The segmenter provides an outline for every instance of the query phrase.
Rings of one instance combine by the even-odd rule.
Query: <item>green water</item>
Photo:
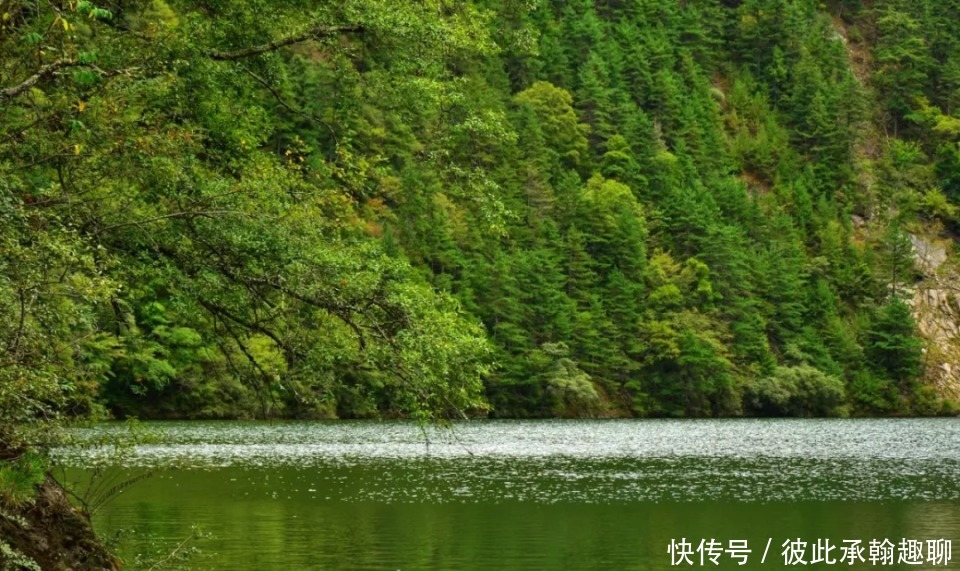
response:
[[[267,570],[272,569],[673,569],[667,547],[671,540],[717,539],[725,547],[730,539],[747,540],[752,551],[744,568],[723,555],[719,569],[784,569],[781,544],[788,538],[807,541],[861,539],[868,562],[853,567],[887,569],[934,569],[934,565],[870,565],[867,545],[870,540],[949,539],[960,549],[960,421],[952,419],[921,420],[552,421],[478,422],[458,424],[452,431],[422,430],[408,423],[339,422],[329,423],[167,423],[151,425],[162,437],[158,443],[139,447],[123,458],[123,466],[102,468],[100,478],[110,484],[147,472],[155,474],[114,496],[96,515],[95,524],[107,537],[120,533],[120,552],[128,561],[172,550],[198,524],[208,536],[195,544],[202,551],[189,560],[189,569]],[[111,462],[109,450],[83,448],[60,451],[70,479],[85,481],[94,465]],[[109,424],[80,435],[122,430]],[[820,564],[803,568],[851,567]],[[759,562],[770,540],[765,562]]]

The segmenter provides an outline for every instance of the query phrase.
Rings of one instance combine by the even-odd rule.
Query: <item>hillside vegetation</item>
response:
[[[960,14],[952,3],[897,0],[818,3],[798,0],[473,0],[347,0],[343,2],[0,0],[0,435],[7,457],[50,439],[55,419],[92,416],[183,418],[269,417],[650,416],[956,414],[957,385],[928,371],[954,362],[947,350],[927,351],[917,328],[917,283],[951,273],[950,239],[960,223]],[[945,243],[936,276],[915,265],[915,243]],[[941,279],[945,307],[954,305],[950,279]]]

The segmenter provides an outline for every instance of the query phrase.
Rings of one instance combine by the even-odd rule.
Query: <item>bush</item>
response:
[[[850,381],[849,388],[850,400],[858,411],[869,414],[884,413],[890,413],[898,409],[901,405],[901,396],[896,386],[891,380],[879,377],[869,372],[861,372]]]
[[[545,353],[556,359],[545,375],[546,384],[552,407],[552,415],[560,417],[594,417],[600,414],[603,407],[601,398],[588,374],[581,370],[575,362],[567,356],[569,348],[563,343],[544,343],[543,348]]]
[[[960,412],[960,403],[951,399],[939,396],[936,389],[933,386],[926,385],[919,386],[913,391],[912,400],[912,413],[922,416],[957,416]]]
[[[940,412],[940,416],[960,416],[960,402],[952,399],[943,399],[942,406]]]
[[[744,392],[744,408],[755,414],[766,416],[841,416],[844,412],[842,405],[845,395],[843,383],[835,377],[826,374],[808,365],[801,365],[793,367],[778,367],[772,376],[763,378],[747,385]]]
[[[930,386],[918,386],[913,390],[912,399],[912,412],[917,415],[922,416],[936,416],[940,412],[942,405],[942,401],[938,396],[934,387]]]

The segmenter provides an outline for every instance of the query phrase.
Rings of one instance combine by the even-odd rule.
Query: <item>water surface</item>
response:
[[[107,535],[123,530],[121,551],[128,560],[174,548],[197,523],[211,536],[197,544],[204,552],[190,560],[190,569],[671,569],[667,546],[673,540],[746,539],[754,551],[744,568],[724,556],[720,568],[783,569],[781,545],[785,539],[863,540],[952,539],[960,548],[960,421],[953,419],[916,420],[494,421],[459,423],[451,430],[422,429],[405,422],[220,423],[186,422],[150,424],[161,439],[123,454],[121,467],[102,467],[97,478],[111,485],[144,473],[154,474],[114,496],[97,514],[96,525]],[[85,481],[94,467],[116,463],[109,449],[81,447],[60,452],[72,478]],[[124,428],[105,424],[79,433],[91,438]],[[861,568],[920,569],[933,566],[870,566]],[[759,561],[769,539],[771,546],[763,564]]]

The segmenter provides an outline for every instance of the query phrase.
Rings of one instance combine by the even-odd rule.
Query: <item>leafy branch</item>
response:
[[[92,64],[70,59],[62,59],[43,65],[31,76],[19,84],[8,88],[0,89],[0,103],[17,97],[33,87],[40,81],[46,77],[52,75],[62,68],[70,67],[88,66]]]
[[[204,54],[215,60],[228,61],[241,59],[276,50],[282,47],[314,39],[318,39],[344,33],[358,33],[364,30],[363,25],[342,25],[338,26],[316,25],[298,34],[277,39],[268,43],[244,48],[234,51],[207,50]]]

